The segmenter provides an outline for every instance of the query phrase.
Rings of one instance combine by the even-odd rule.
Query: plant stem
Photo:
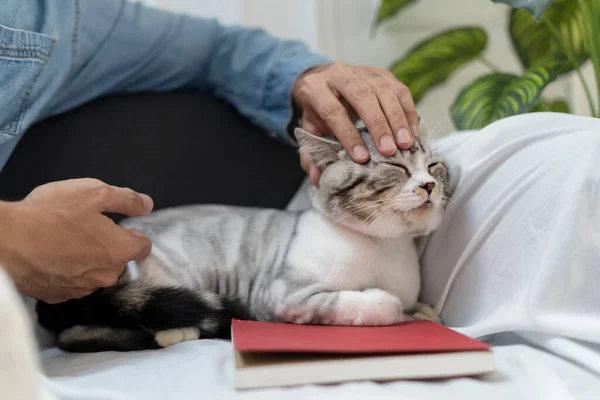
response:
[[[497,73],[502,71],[494,64],[486,58],[484,56],[480,55],[478,58],[481,62],[489,68],[492,72],[496,72]]]
[[[597,91],[600,100],[600,35],[600,27],[598,23],[598,12],[600,12],[600,3],[596,0],[591,0],[591,11],[583,0],[578,1],[584,24],[587,42],[590,49],[592,63],[594,68]],[[597,113],[600,117],[600,108]]]
[[[584,89],[589,105],[591,113],[593,117],[597,117],[596,112],[595,106],[592,99],[590,90],[588,85],[580,71],[579,64],[572,50],[563,38],[555,25],[543,14],[541,21],[547,26],[550,31],[555,37],[561,46],[565,54],[569,60],[574,66],[578,77]]]

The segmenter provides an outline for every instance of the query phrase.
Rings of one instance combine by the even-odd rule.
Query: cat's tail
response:
[[[127,351],[165,347],[182,341],[202,338],[230,338],[231,318],[249,319],[248,312],[236,301],[208,292],[198,292],[181,287],[152,287],[134,281],[99,290],[86,297],[57,304],[49,304],[39,300],[37,307],[37,314],[40,325],[58,335],[58,348],[72,352]]]

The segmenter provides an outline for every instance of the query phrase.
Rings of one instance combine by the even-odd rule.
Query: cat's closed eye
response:
[[[431,171],[441,166],[441,163],[439,162],[433,162],[435,163],[431,163],[428,167],[428,170]]]
[[[387,162],[385,163],[394,167],[399,168],[402,170],[409,176],[411,175],[408,169],[403,165],[398,163],[391,162]]]

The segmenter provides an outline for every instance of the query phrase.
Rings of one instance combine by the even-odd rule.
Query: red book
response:
[[[390,326],[374,327],[324,326],[232,320],[232,338],[236,359],[236,388],[250,388],[318,383],[330,383],[359,380],[426,379],[476,375],[491,372],[495,368],[490,346],[431,321],[412,321]]]

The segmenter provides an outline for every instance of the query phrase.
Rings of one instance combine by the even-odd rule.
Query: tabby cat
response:
[[[320,186],[312,192],[312,208],[299,212],[212,205],[195,205],[162,210],[143,217],[128,218],[121,225],[141,230],[153,241],[153,249],[150,257],[125,271],[115,286],[99,290],[86,297],[52,305],[38,301],[37,311],[40,324],[58,335],[58,346],[66,351],[89,352],[110,350],[123,351],[159,348],[197,338],[229,338],[231,318],[277,321],[301,324],[362,325],[386,325],[404,321],[409,311],[421,306],[417,302],[420,286],[419,262],[413,237],[427,234],[439,226],[447,199],[447,170],[440,158],[423,140],[416,139],[413,146],[387,158],[379,154],[369,133],[363,128],[361,132],[372,158],[365,164],[354,163],[338,141],[315,136],[297,127],[295,134],[301,150],[311,155],[322,170]]]

